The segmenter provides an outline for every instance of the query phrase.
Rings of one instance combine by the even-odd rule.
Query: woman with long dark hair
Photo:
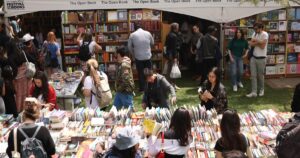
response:
[[[155,141],[157,142],[152,143],[152,138],[150,137],[148,141],[149,153],[152,156],[156,156],[162,149],[161,150],[162,144],[162,139],[164,139],[164,142],[163,149],[165,153],[165,158],[182,158],[186,155],[189,148],[189,146],[191,142],[191,118],[189,113],[187,109],[180,107],[174,113],[171,119],[170,127],[169,128],[166,132],[162,133],[161,132],[160,138]],[[163,134],[164,138],[161,138]]]
[[[229,54],[230,60],[230,64],[231,80],[233,88],[233,91],[237,91],[239,86],[239,88],[243,88],[242,80],[243,70],[243,58],[246,58],[248,53],[249,45],[248,47],[248,42],[245,38],[244,32],[241,30],[237,30],[233,39],[229,42],[228,47]]]
[[[30,90],[30,96],[37,98],[42,105],[43,106],[49,108],[49,110],[58,109],[58,106],[56,102],[56,94],[54,88],[50,85],[48,83],[48,79],[45,73],[41,71],[37,71],[33,79],[34,79],[33,82],[34,83]]]
[[[221,134],[222,136],[221,138],[217,140],[215,147],[216,153],[216,158],[223,158],[222,153],[229,151],[237,150],[247,154],[248,158],[252,158],[253,157],[252,153],[250,149],[250,145],[248,139],[241,133],[240,132],[240,119],[236,111],[234,110],[226,110],[223,115],[220,126],[221,130]]]
[[[215,108],[218,113],[222,113],[223,110],[227,108],[227,102],[228,104],[227,97],[224,85],[221,83],[220,78],[221,74],[218,68],[216,67],[215,67],[209,72],[208,76],[208,80],[204,82],[203,86],[199,88],[198,92],[201,100],[201,105],[204,105],[206,108],[206,110],[211,110],[209,109]]]

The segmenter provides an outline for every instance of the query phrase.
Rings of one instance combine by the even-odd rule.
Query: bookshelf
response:
[[[154,36],[155,43],[152,49],[152,55],[153,69],[160,73],[162,66],[163,57],[162,52],[163,47],[161,38],[162,34],[161,28],[162,22],[162,12],[160,11],[148,9],[138,9],[132,10],[123,9],[119,10],[97,10],[91,11],[69,12],[66,11],[62,13],[62,24],[64,47],[65,68],[75,70],[79,68],[79,59],[77,59],[77,55],[79,52],[79,48],[75,43],[79,30],[92,32],[97,43],[102,46],[102,51],[98,53],[97,57],[96,57],[99,63],[99,68],[106,73],[111,81],[115,80],[116,63],[116,51],[119,46],[127,46],[127,41],[131,33],[135,31],[134,24],[136,22],[141,23],[144,29],[150,32]],[[137,72],[134,60],[132,58],[132,66],[134,79],[137,79]]]

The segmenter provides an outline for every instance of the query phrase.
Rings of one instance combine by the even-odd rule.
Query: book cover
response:
[[[296,30],[300,30],[300,23],[299,22],[295,22],[295,21],[291,23],[291,30],[298,31]]]
[[[128,14],[127,15],[127,10],[117,10],[117,12],[118,20],[123,21],[127,20]]]
[[[286,10],[279,10],[278,13],[279,14],[278,17],[279,20],[286,20]]]
[[[284,53],[285,51],[285,45],[279,45],[279,49],[278,52],[280,53]]]
[[[278,53],[279,51],[279,45],[278,44],[274,44],[273,47],[273,52],[274,52]]]
[[[276,55],[276,63],[279,64],[283,64],[285,60],[285,56],[283,55]]]
[[[161,18],[161,11],[157,10],[152,10],[152,15],[151,20],[160,20]]]
[[[291,53],[287,55],[287,62],[290,63],[296,63],[298,59],[298,57],[296,53]]]
[[[287,64],[287,73],[289,74],[293,74],[297,73],[297,65],[299,64]]]
[[[263,20],[269,20],[268,16],[268,12],[263,12],[265,13],[261,13],[260,16],[261,20],[265,21]]]
[[[273,52],[273,44],[268,44],[267,47],[267,54],[272,54]]]
[[[288,42],[292,42],[293,36],[293,34],[289,33],[288,36]]]
[[[275,64],[276,62],[275,55],[268,55],[267,58],[267,64]]]
[[[287,21],[280,21],[279,24],[278,30],[281,31],[285,31],[287,28]]]
[[[243,27],[247,26],[247,20],[245,19],[240,19],[240,25],[238,26]]]
[[[277,31],[278,29],[278,22],[269,22],[269,30],[272,31]]]
[[[296,12],[295,14],[296,10],[295,8],[291,8],[289,9],[288,10],[288,19],[290,20],[294,20],[295,18]]]
[[[300,63],[300,53],[298,53],[298,63]]]
[[[297,64],[297,73],[300,74],[300,64]]]
[[[296,53],[300,53],[300,45],[295,45],[294,48]]]
[[[118,19],[118,15],[117,11],[108,11],[107,14],[107,21],[117,21]]]
[[[152,10],[148,9],[143,9],[143,20],[151,20],[152,18]]]
[[[296,12],[295,19],[299,20],[300,18],[300,8],[296,8]]]
[[[276,74],[276,67],[274,66],[266,66],[266,75],[272,75]]]
[[[277,71],[276,69],[277,72],[275,73],[280,74],[285,74],[286,71],[285,66],[284,64],[280,64],[276,65],[276,67]]]
[[[288,53],[295,52],[294,45],[295,44],[287,44],[287,51]]]

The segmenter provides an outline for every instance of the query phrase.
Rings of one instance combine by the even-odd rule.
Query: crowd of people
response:
[[[138,90],[143,93],[141,106],[145,109],[155,107],[168,108],[177,103],[176,91],[181,89],[176,85],[175,79],[169,78],[173,64],[180,64],[179,61],[189,61],[200,86],[198,92],[200,104],[208,110],[215,108],[218,114],[223,114],[221,122],[221,138],[215,143],[216,158],[226,157],[228,151],[238,151],[241,156],[252,157],[249,147],[249,142],[245,136],[240,133],[240,120],[236,111],[228,109],[228,102],[225,88],[221,81],[221,74],[220,63],[222,55],[216,35],[218,29],[214,26],[209,26],[205,35],[200,32],[199,26],[193,26],[193,34],[189,44],[185,41],[180,32],[178,23],[171,24],[170,32],[166,38],[164,53],[167,69],[165,76],[152,69],[151,55],[151,48],[154,44],[154,40],[150,32],[143,29],[139,23],[135,23],[135,31],[129,37],[127,46],[119,47],[116,52],[117,65],[115,82],[114,86],[115,92],[113,104],[117,109],[126,108],[134,108],[135,86],[132,69],[132,59],[136,64],[138,75]],[[48,78],[62,67],[59,62],[60,48],[54,32],[49,32],[40,50],[37,49],[33,41],[34,37],[28,33],[19,38],[10,34],[16,34],[20,36],[19,29],[13,21],[12,33],[6,33],[6,25],[1,25],[0,30],[0,65],[1,69],[0,90],[0,113],[14,114],[14,117],[21,117],[23,124],[16,130],[18,151],[21,152],[21,142],[28,137],[33,137],[39,140],[46,150],[45,152],[48,157],[55,157],[55,146],[49,132],[46,128],[35,125],[41,114],[40,110],[45,108],[49,110],[59,109],[54,88],[48,82]],[[268,35],[263,29],[263,24],[257,23],[254,26],[255,31],[250,42],[246,40],[242,30],[237,30],[233,39],[229,42],[228,47],[232,88],[234,92],[243,87],[242,79],[243,71],[243,58],[250,58],[251,82],[252,86],[251,93],[245,96],[250,97],[264,96],[264,74],[266,62]],[[176,110],[172,116],[169,129],[157,136],[152,136],[147,133],[149,148],[149,155],[154,157],[162,153],[161,147],[163,141],[165,157],[170,158],[174,157],[181,158],[188,154],[191,141],[191,118],[188,110],[182,107]],[[100,106],[96,92],[98,80],[104,80],[108,85],[108,78],[104,71],[100,71],[98,63],[95,57],[102,48],[94,41],[91,33],[80,32],[76,42],[80,48],[79,57],[81,62],[82,70],[85,74],[82,84],[82,92],[85,98],[85,107],[95,108]],[[139,142],[130,129],[126,128],[118,131],[115,144],[106,154],[106,158],[134,158],[137,152]],[[7,153],[11,158],[14,150],[14,132],[9,133]],[[295,113],[299,111],[299,84],[295,92],[292,109]],[[26,75],[27,67],[27,62],[33,63],[37,69],[35,74],[31,79]],[[180,53],[184,46],[189,54]],[[103,106],[101,110],[105,110],[108,106]],[[152,137],[158,138],[153,141]]]

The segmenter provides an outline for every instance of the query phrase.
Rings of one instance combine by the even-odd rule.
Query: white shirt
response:
[[[89,44],[89,50],[92,55],[93,55],[95,50],[95,45],[98,44],[94,41],[90,41],[92,42]],[[83,42],[83,40],[80,40],[80,46],[82,46]]]
[[[174,155],[186,155],[188,150],[189,150],[190,146],[189,145],[185,146],[180,146],[178,140],[174,139],[164,139],[164,142],[163,149],[166,153]],[[157,138],[156,136],[150,136],[148,139],[148,151],[151,157],[154,157],[161,151],[162,147],[162,140]],[[156,142],[153,142],[154,141]]]
[[[267,42],[263,50],[262,48],[261,48],[257,46],[255,46],[253,54],[256,57],[266,57],[267,55],[267,50],[268,40],[269,36],[267,32],[263,31],[262,32],[258,34],[256,33],[255,32],[252,36],[252,39],[254,39],[258,41],[262,41],[267,40]]]
[[[130,52],[134,54],[134,57],[138,60],[147,60],[151,59],[152,54],[151,53],[151,46],[154,45],[154,40],[150,32],[144,30],[140,28],[131,34],[128,40],[128,48]]]
[[[87,107],[93,108],[93,109],[98,107],[99,105],[99,104],[96,98],[92,93],[91,96],[87,97],[85,97],[86,108]],[[91,76],[87,76],[84,81],[84,89],[94,91],[92,92],[96,92],[96,89],[94,85],[94,82]],[[105,80],[109,81],[108,80],[108,79],[107,75],[103,72],[101,72],[101,76],[105,78]],[[100,77],[100,73],[98,70],[97,72]],[[91,102],[91,98],[92,96],[92,100]]]

